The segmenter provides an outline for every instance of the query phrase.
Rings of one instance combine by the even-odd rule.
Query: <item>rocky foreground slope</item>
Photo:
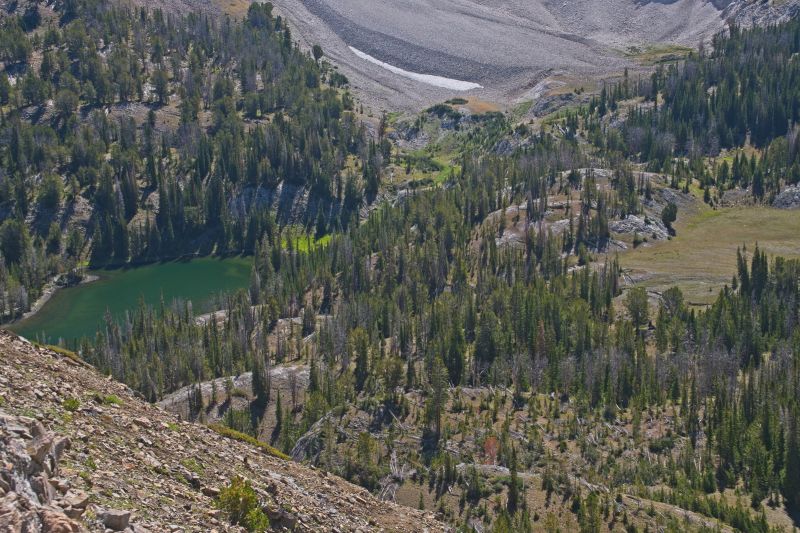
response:
[[[102,375],[79,360],[30,343],[5,331],[0,336],[0,531],[39,531],[68,532],[116,530],[135,531],[238,531],[215,505],[215,497],[236,475],[250,480],[274,529],[308,531],[442,531],[446,529],[433,515],[377,500],[366,491],[332,475],[269,455],[256,447],[223,436],[204,426],[180,421],[176,417],[137,398],[129,388]]]

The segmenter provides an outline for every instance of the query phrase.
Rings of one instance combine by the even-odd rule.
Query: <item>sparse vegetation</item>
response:
[[[679,54],[683,62],[658,65],[649,76],[625,74],[583,103],[565,107],[535,123],[515,123],[536,110],[531,101],[507,113],[469,111],[475,102],[453,98],[408,121],[389,113],[364,113],[335,79],[319,45],[304,54],[269,4],[253,4],[243,19],[221,23],[189,15],[164,21],[159,11],[135,11],[82,0],[73,7],[83,22],[63,19],[43,36],[24,36],[35,20],[21,19],[9,33],[26,41],[5,51],[23,73],[7,86],[0,121],[9,140],[0,151],[2,222],[0,229],[0,314],[18,315],[61,263],[104,265],[156,259],[173,252],[253,254],[253,268],[248,289],[219,298],[219,314],[197,317],[190,302],[165,302],[106,319],[95,337],[80,342],[80,356],[155,401],[179,389],[191,420],[216,420],[210,430],[287,461],[290,452],[387,498],[429,509],[457,527],[525,532],[540,526],[584,531],[731,527],[761,533],[789,522],[800,501],[798,378],[800,271],[797,216],[766,207],[777,193],[800,180],[799,83],[800,21],[746,30],[733,26],[713,40],[713,49],[693,52],[673,47],[634,51],[645,62],[659,63]],[[216,498],[232,523],[254,532],[270,527],[257,488],[238,476]],[[59,224],[28,222],[67,208],[66,203],[88,203],[88,224],[78,236],[63,235]],[[125,406],[119,396],[99,392],[87,397],[117,413]],[[128,104],[153,107],[147,118],[113,114]],[[184,485],[206,470],[198,461],[183,460]],[[81,401],[67,397],[61,407],[78,413]],[[291,200],[269,211],[278,190]],[[239,387],[250,371],[253,392]],[[745,199],[730,208],[725,197]]]
[[[76,398],[66,398],[62,403],[62,407],[69,412],[74,412],[78,410],[80,406],[80,401]]]
[[[271,455],[282,459],[289,460],[290,458],[285,454],[271,446],[258,440],[251,436],[222,425],[220,424],[209,424],[209,428],[225,437],[248,443],[258,448],[269,455]]]
[[[77,363],[82,363],[82,360],[78,354],[71,350],[66,349],[62,347],[50,345],[45,344],[45,345],[38,343],[33,343],[37,346],[40,346],[46,348],[55,352],[63,356],[68,358]]]
[[[249,532],[266,532],[269,528],[269,519],[260,507],[258,497],[249,482],[237,476],[231,481],[230,485],[222,489],[217,499],[217,504],[228,516],[232,524],[241,526]]]
[[[181,464],[185,467],[191,472],[197,474],[201,474],[204,472],[204,468],[194,459],[190,458],[187,458],[183,460],[182,459]]]
[[[114,405],[119,406],[123,404],[122,399],[115,395],[111,394],[107,395],[103,394],[95,394],[94,399],[99,403],[106,405]]]

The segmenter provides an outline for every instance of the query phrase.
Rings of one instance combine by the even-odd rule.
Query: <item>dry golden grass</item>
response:
[[[485,101],[475,98],[470,98],[466,106],[469,110],[471,112],[475,114],[480,114],[490,112],[494,112],[501,111],[501,108],[496,104],[491,102]]]
[[[746,245],[751,252],[756,244],[770,256],[800,257],[800,212],[765,207],[725,208],[715,210],[704,207],[676,224],[677,236],[671,240],[657,243],[620,254],[620,264],[634,280],[641,280],[648,289],[662,291],[673,285],[678,285],[683,289],[689,302],[700,305],[711,303],[722,286],[731,281],[736,269],[736,248]]]
[[[248,0],[215,0],[215,3],[222,12],[234,18],[243,19],[246,15],[251,2]]]

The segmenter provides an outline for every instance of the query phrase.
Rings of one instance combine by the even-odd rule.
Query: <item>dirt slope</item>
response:
[[[622,68],[638,66],[629,53],[631,47],[646,47],[657,44],[695,46],[723,27],[726,19],[733,18],[743,23],[770,21],[796,8],[799,1],[763,2],[743,0],[446,0],[433,2],[424,0],[274,0],[277,9],[290,20],[298,37],[307,44],[321,44],[327,55],[351,80],[359,92],[375,107],[416,109],[461,93],[500,104],[537,97],[542,81],[554,75],[570,75],[579,80],[621,72]],[[427,84],[390,71],[359,56],[352,47],[378,60],[407,71],[480,84],[483,88],[460,93]]]
[[[253,446],[221,436],[205,426],[178,421],[175,416],[137,398],[127,387],[103,376],[86,364],[32,344],[7,332],[0,332],[0,452],[17,458],[0,462],[0,530],[16,530],[7,522],[28,512],[39,528],[43,519],[59,519],[64,531],[104,531],[103,524],[125,525],[128,531],[217,531],[236,530],[214,506],[214,495],[236,475],[250,479],[274,525],[304,531],[442,531],[446,528],[429,514],[377,500],[366,491],[329,474],[271,456]],[[37,477],[23,482],[15,465]],[[59,514],[63,509],[75,522]],[[20,466],[22,461],[40,466]]]

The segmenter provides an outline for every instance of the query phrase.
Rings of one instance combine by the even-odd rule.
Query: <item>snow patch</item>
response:
[[[413,72],[408,71],[379,60],[349,45],[349,49],[358,57],[381,67],[394,73],[414,80],[434,86],[459,91],[465,91],[483,88],[482,86],[476,83],[432,75]]]

